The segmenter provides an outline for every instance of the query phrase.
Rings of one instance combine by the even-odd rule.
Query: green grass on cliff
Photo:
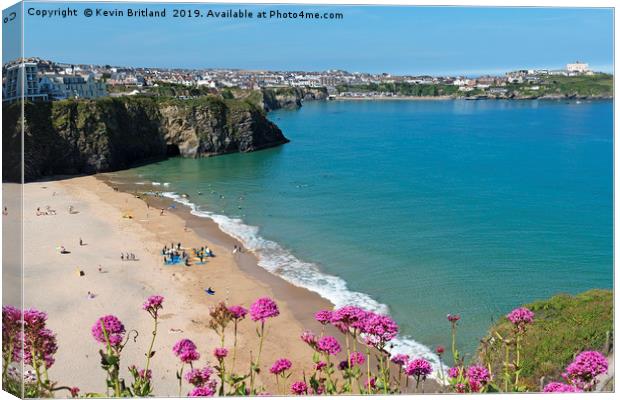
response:
[[[540,378],[544,376],[546,381],[559,378],[564,369],[572,360],[577,353],[586,350],[605,351],[608,331],[613,338],[613,291],[595,289],[573,296],[565,294],[557,295],[547,300],[535,302],[525,306],[535,313],[535,322],[529,326],[523,344],[523,367],[522,374],[523,382],[532,390],[538,390]],[[481,348],[478,355],[484,363],[490,362],[496,379],[501,379],[503,356],[503,347],[497,342],[489,346],[486,358]],[[504,316],[496,325],[492,327],[490,333],[498,332],[504,337],[510,336],[512,325]]]

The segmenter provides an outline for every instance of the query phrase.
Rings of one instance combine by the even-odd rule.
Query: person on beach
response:
[[[160,212],[160,216],[164,216],[164,208],[161,208]]]
[[[82,246],[84,245],[82,238],[79,238],[79,245]]]
[[[125,254],[121,253],[121,261],[124,261],[124,255]]]
[[[4,205],[3,211],[3,215],[6,216],[8,215],[8,208],[5,206]]]
[[[236,254],[237,253],[239,249],[237,245],[234,245],[232,252],[234,254]]]

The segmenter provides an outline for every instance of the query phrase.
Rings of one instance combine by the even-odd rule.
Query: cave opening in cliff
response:
[[[170,157],[180,156],[180,150],[177,144],[168,144],[166,150],[166,154],[169,158]]]

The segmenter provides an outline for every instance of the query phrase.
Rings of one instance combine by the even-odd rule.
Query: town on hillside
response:
[[[566,96],[566,79],[592,77],[586,82],[599,82],[593,87],[586,87],[583,93],[578,85],[574,94],[598,97],[610,97],[614,89],[606,82],[601,86],[597,77],[606,77],[612,82],[611,75],[592,71],[587,63],[577,61],[566,65],[564,69],[525,69],[508,72],[500,76],[428,76],[394,75],[387,73],[376,74],[330,70],[320,72],[219,69],[146,68],[62,63],[33,57],[14,61],[3,65],[3,102],[12,102],[22,97],[30,101],[51,101],[69,99],[91,99],[108,96],[122,96],[146,93],[161,85],[178,85],[190,88],[199,88],[215,93],[231,88],[254,90],[265,88],[325,88],[330,99],[347,98],[362,98],[434,97],[441,96],[472,98],[534,98],[558,95]],[[606,86],[611,88],[608,92]]]

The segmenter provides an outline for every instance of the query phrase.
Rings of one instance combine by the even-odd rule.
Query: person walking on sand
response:
[[[164,216],[164,208],[161,208],[160,212],[160,216]]]
[[[82,238],[79,238],[79,245],[82,246],[83,246],[83,242]]]

